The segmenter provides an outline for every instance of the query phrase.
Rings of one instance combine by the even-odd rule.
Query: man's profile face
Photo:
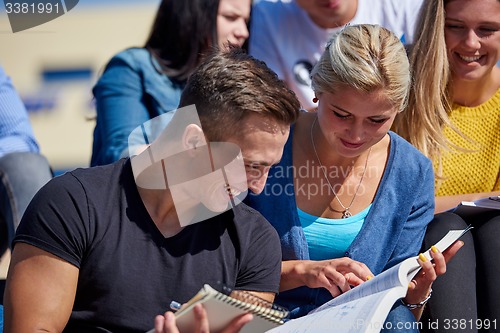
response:
[[[236,124],[231,132],[236,134],[215,142],[207,141],[200,124],[195,107],[175,111],[177,116],[171,117],[163,123],[161,117],[150,121],[147,126],[138,127],[128,140],[132,148],[146,145],[145,138],[154,139],[148,149],[132,157],[132,166],[137,187],[153,190],[169,189],[181,226],[202,221],[227,210],[241,202],[247,194],[248,188],[257,195],[263,191],[270,167],[280,161],[284,147],[289,135],[290,125],[282,123],[256,113],[252,113]],[[198,209],[199,203],[209,210]],[[156,136],[155,128],[162,129]]]
[[[244,165],[244,161],[239,147],[235,144],[228,142],[210,142],[208,151],[210,155],[197,160],[192,160],[189,164],[188,168],[193,168],[202,169],[203,176],[198,177],[191,182],[192,187],[190,191],[193,197],[198,199],[206,208],[213,212],[224,212],[230,207],[241,202],[247,194],[247,179]],[[233,201],[229,207],[231,199]],[[238,197],[241,193],[242,197]]]
[[[257,114],[252,114],[243,121],[240,125],[241,130],[238,131],[238,135],[226,140],[236,144],[240,147],[244,161],[247,179],[248,189],[257,195],[263,191],[267,178],[270,167],[280,161],[283,153],[283,149],[289,135],[290,125],[280,124],[273,120]]]

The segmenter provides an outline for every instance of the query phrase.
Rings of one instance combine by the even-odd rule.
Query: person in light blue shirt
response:
[[[36,192],[52,177],[52,172],[46,158],[41,154],[30,123],[27,111],[21,99],[15,89],[10,78],[0,65],[0,255],[4,253],[12,241],[16,229],[27,206]]]
[[[249,35],[247,25],[250,16],[251,0],[207,0],[197,1],[175,0],[161,1],[149,38],[144,47],[127,49],[114,56],[106,66],[104,72],[93,89],[97,112],[90,166],[109,164],[127,155],[127,138],[134,128],[159,115],[172,111],[177,108],[181,94],[187,79],[207,52],[213,47],[223,48],[229,45],[242,46]]]
[[[396,115],[404,110],[411,83],[409,64],[404,46],[395,34],[378,25],[349,25],[333,36],[312,72],[312,83],[318,108],[316,112],[303,112],[291,130],[281,161],[270,169],[266,186],[260,195],[248,195],[246,202],[265,216],[280,234],[283,256],[280,289],[276,302],[290,310],[293,318],[302,316],[342,293],[406,259],[419,253],[427,226],[434,216],[434,175],[431,161],[390,129]],[[446,270],[445,258],[450,259],[462,244],[457,242],[447,253],[433,253],[435,268],[429,261],[419,262],[423,268],[410,284],[406,297],[395,305],[389,314],[386,327],[391,332],[413,332],[421,315],[422,306],[429,297],[434,280]],[[332,322],[332,331],[341,323]]]

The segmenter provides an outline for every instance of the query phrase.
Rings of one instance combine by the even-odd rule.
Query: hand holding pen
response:
[[[154,330],[155,333],[181,333],[176,325],[176,320],[174,312],[168,311],[163,316],[161,315],[156,316]],[[193,307],[196,323],[196,330],[192,333],[209,333],[209,323],[207,313],[202,304],[198,304]],[[236,333],[240,331],[243,326],[253,318],[252,314],[247,313],[237,317],[228,324],[220,333]],[[181,307],[180,303],[172,301],[169,307],[174,311],[178,311]]]

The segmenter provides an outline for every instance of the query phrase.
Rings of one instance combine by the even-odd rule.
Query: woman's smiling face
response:
[[[451,70],[455,79],[464,80],[474,80],[479,79],[489,74],[500,58],[500,0],[450,0],[445,7],[446,12],[445,25],[445,38],[448,52],[448,56]]]

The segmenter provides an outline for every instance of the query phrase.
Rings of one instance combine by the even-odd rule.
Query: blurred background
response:
[[[28,110],[34,131],[42,152],[48,159],[56,175],[75,168],[89,166],[90,160],[95,111],[93,104],[91,90],[106,63],[116,53],[130,46],[143,46],[149,33],[160,0],[80,0],[76,6],[65,14],[49,22],[27,30],[13,33],[10,25],[3,0],[0,4],[0,62],[13,82]],[[0,260],[0,279],[4,279],[7,273],[10,255],[8,251]],[[28,0],[33,4],[38,1]]]
[[[160,0],[80,0],[76,6],[65,14],[51,21],[30,29],[13,33],[9,22],[4,4],[0,4],[0,62],[18,90],[28,110],[32,124],[42,152],[48,159],[56,174],[79,167],[89,166],[95,113],[93,105],[91,90],[106,63],[116,53],[130,46],[143,46],[148,35]]]

